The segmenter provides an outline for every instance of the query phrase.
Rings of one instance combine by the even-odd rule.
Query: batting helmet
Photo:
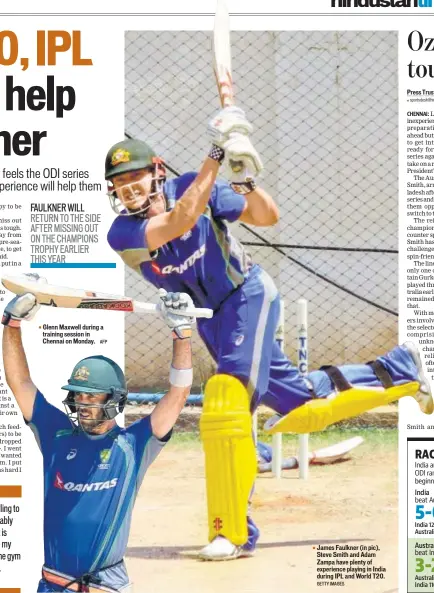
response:
[[[161,164],[161,159],[155,153],[149,145],[143,141],[132,139],[126,139],[112,146],[107,154],[105,162],[105,179],[107,180],[116,175]]]
[[[75,401],[75,393],[106,393],[107,397],[106,401],[98,406],[102,408],[103,412],[104,420],[110,420],[123,411],[126,403],[128,394],[125,377],[121,368],[112,359],[99,355],[86,358],[81,360],[75,365],[67,384],[61,388],[69,392],[67,397],[63,402],[70,411],[68,415],[76,426],[76,418],[71,417],[77,413],[77,409],[81,406],[85,407],[90,404],[80,404]]]
[[[165,209],[167,206],[163,191],[163,185],[166,178],[166,173],[162,159],[158,157],[148,144],[140,140],[127,139],[112,146],[107,154],[105,162],[105,178],[108,183],[108,194],[112,208],[116,214],[126,216],[132,215],[144,217],[153,200],[163,196]],[[151,182],[151,190],[145,188],[140,179],[130,180],[120,184],[113,181],[115,176],[142,170],[150,171],[152,175]],[[140,200],[143,194],[144,199]]]

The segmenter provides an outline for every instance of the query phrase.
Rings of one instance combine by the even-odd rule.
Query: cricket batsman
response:
[[[253,263],[249,255],[229,230],[227,223],[237,221],[266,228],[278,222],[278,208],[270,195],[256,183],[255,177],[262,169],[261,160],[250,139],[252,126],[238,107],[225,107],[211,120],[208,127],[212,140],[211,150],[197,173],[189,172],[175,179],[167,179],[164,163],[144,141],[124,140],[111,147],[106,157],[105,170],[111,204],[117,215],[108,234],[108,242],[127,265],[156,287],[188,293],[196,306],[213,308],[213,319],[198,319],[198,330],[217,366],[217,373],[206,384],[200,427],[206,465],[209,542],[198,555],[204,560],[227,560],[253,554],[259,532],[248,512],[248,504],[256,473],[256,457],[250,416],[261,402],[282,416],[268,426],[270,431],[307,433],[320,430],[333,423],[408,395],[415,397],[424,413],[432,413],[433,405],[429,384],[424,376],[418,352],[412,344],[397,347],[371,363],[322,368],[303,378],[274,341],[279,316],[280,298],[272,279],[260,266]],[[230,164],[229,183],[216,181],[222,162]]]
[[[190,339],[193,319],[182,314],[183,309],[192,305],[189,295],[161,291],[160,311],[173,336],[173,354],[169,377],[170,389],[150,415],[125,428],[118,426],[114,418],[123,411],[127,398],[126,382],[122,369],[112,360],[101,355],[85,358],[76,364],[66,385],[65,413],[50,404],[32,382],[22,342],[20,325],[22,320],[32,318],[39,307],[32,293],[15,297],[5,308],[3,316],[3,355],[6,380],[14,395],[26,422],[33,431],[43,456],[44,480],[44,537],[45,559],[37,592],[61,592],[84,591],[94,593],[132,592],[123,558],[127,545],[134,502],[146,471],[170,438],[173,426],[189,394],[192,381],[192,361]]]

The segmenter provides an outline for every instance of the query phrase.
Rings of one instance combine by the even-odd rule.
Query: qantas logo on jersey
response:
[[[56,472],[56,474],[54,482],[54,486],[59,489],[65,491],[86,492],[95,491],[99,491],[116,487],[118,478],[102,482],[84,483],[65,482],[60,472]]]
[[[161,270],[156,262],[152,262],[151,265],[151,269],[157,274],[161,274]]]
[[[203,257],[206,251],[206,245],[204,244],[183,262],[178,266],[169,265],[165,266],[161,269],[160,268],[160,273],[166,275],[174,273],[182,274],[189,268],[193,266],[195,262]]]

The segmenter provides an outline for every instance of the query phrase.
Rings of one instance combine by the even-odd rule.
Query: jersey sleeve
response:
[[[108,233],[107,240],[112,249],[117,252],[127,266],[133,269],[138,269],[141,263],[152,260],[152,256],[148,248],[146,241],[146,226],[148,221],[134,216],[119,216],[113,223]]]
[[[224,182],[216,182],[213,188],[209,204],[214,218],[220,218],[232,222],[236,221],[241,215],[245,207],[246,201],[245,197],[233,191],[229,184]],[[174,180],[171,180],[165,184],[165,192],[169,205],[173,205],[184,193],[197,176],[195,172],[189,172]]]
[[[31,420],[27,423],[34,434],[39,447],[43,455],[47,455],[51,450],[57,431],[71,428],[71,424],[66,414],[48,402],[41,393],[37,390]]]
[[[129,426],[126,430],[133,438],[134,445],[135,459],[138,468],[137,475],[137,487],[139,487],[147,470],[151,464],[156,458],[169,440],[171,436],[171,431],[163,439],[159,439],[154,436],[152,431],[150,415],[145,418],[140,419]]]
[[[229,184],[222,182],[217,182],[214,186],[212,193],[210,204],[212,213],[215,218],[221,218],[231,222],[238,220],[245,208],[246,200],[244,196],[233,191]]]

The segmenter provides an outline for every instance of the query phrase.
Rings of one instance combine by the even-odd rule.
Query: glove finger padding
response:
[[[175,337],[184,338],[191,336],[191,327],[196,318],[185,315],[184,311],[188,308],[194,308],[193,302],[190,296],[184,293],[162,293],[160,288],[160,297],[161,301],[159,308],[162,317],[166,324],[172,331],[175,335]]]
[[[253,127],[246,118],[243,110],[234,106],[224,108],[217,113],[210,121],[207,128],[208,134],[215,145],[222,147],[223,143],[227,141],[231,134],[236,133],[243,135],[248,135],[253,131]]]
[[[2,322],[3,325],[8,325],[12,327],[19,327],[21,320],[31,320],[36,314],[40,307],[40,305],[37,301],[35,296],[29,292],[23,295],[14,297],[5,308],[3,315]]]
[[[260,157],[249,138],[241,134],[233,134],[222,146],[225,152],[225,162],[229,164],[231,176],[234,174],[234,181],[240,181],[240,174],[246,169],[245,176],[257,176],[263,169],[263,165]]]

